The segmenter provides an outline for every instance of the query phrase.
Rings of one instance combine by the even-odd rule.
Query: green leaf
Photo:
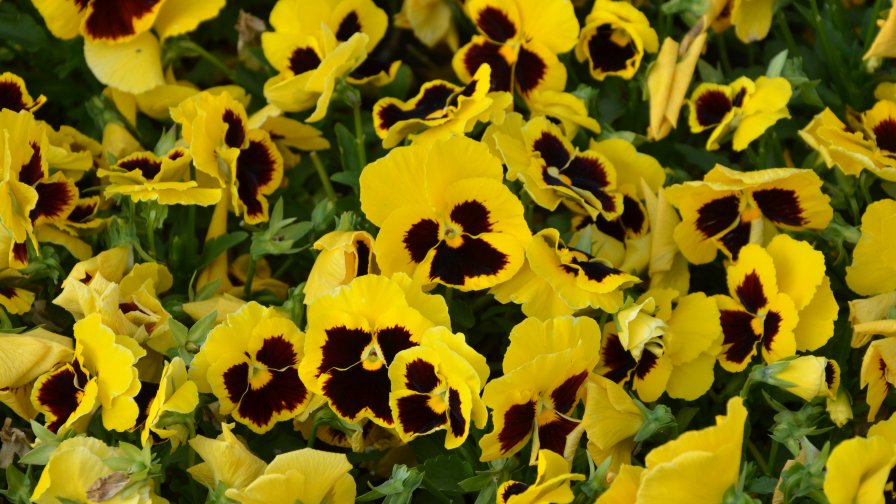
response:
[[[31,465],[46,465],[48,462],[50,457],[57,447],[57,444],[41,444],[36,447],[24,455],[19,461],[21,463]]]
[[[427,459],[421,467],[425,477],[426,484],[432,486],[437,490],[443,492],[458,493],[462,493],[466,490],[460,486],[459,482],[467,479],[474,475],[471,465],[465,461],[461,460],[454,456],[446,454],[439,457]]]
[[[786,62],[789,50],[785,49],[773,57],[768,66],[766,72],[766,76],[772,78],[781,76]]]
[[[351,187],[357,191],[360,191],[359,172],[342,171],[333,174],[329,177],[332,181]]]
[[[195,323],[190,329],[188,333],[188,341],[195,344],[200,347],[204,342],[209,333],[216,326],[217,311],[213,310]]]
[[[452,323],[455,327],[455,329],[461,332],[474,326],[476,321],[475,315],[471,307],[463,301],[458,299],[452,299],[451,303],[449,307],[449,312]]]
[[[29,474],[21,472],[13,463],[6,467],[6,483],[7,489],[0,492],[0,494],[4,494],[9,502],[19,504],[26,504],[30,502],[30,496],[32,492]]]
[[[33,17],[25,13],[18,11],[14,5],[5,2],[0,8],[0,41],[16,44],[28,49],[32,50],[46,46],[48,42],[46,31]]]
[[[200,265],[196,268],[200,270],[205,268],[209,265],[221,254],[227,250],[245,241],[250,235],[244,231],[235,231],[209,240],[205,245],[200,260]]]
[[[362,168],[360,164],[360,156],[358,150],[358,145],[354,134],[345,126],[341,123],[337,123],[334,128],[341,162],[344,171],[349,172],[360,173]],[[332,180],[343,183],[335,179]]]
[[[700,59],[697,64],[697,69],[700,76],[700,80],[703,82],[716,83],[724,83],[725,78],[721,71],[716,67],[711,65],[703,59]]]

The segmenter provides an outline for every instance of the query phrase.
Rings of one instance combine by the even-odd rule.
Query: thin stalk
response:
[[[328,199],[335,204],[337,198],[334,189],[330,180],[328,174],[316,152],[311,152],[310,155],[311,159]]]
[[[789,53],[791,57],[796,57],[800,54],[794,38],[786,19],[783,9],[778,11],[775,17],[776,22],[785,40]]]
[[[358,146],[358,153],[360,165],[362,169],[367,165],[366,157],[365,138],[363,131],[363,126],[361,114],[361,102],[360,98],[352,102],[353,109],[354,123],[355,128],[356,142]]]
[[[829,68],[834,68],[835,70],[831,72],[835,86],[839,92],[845,103],[849,102],[848,86],[844,78],[844,73],[840,70],[842,67],[839,57],[834,51],[828,36],[827,32],[821,25],[822,18],[818,6],[817,0],[810,0],[812,18],[810,21],[814,28],[821,44],[822,49]]]
[[[235,82],[237,81],[235,73],[215,56],[202,47],[191,40],[184,40],[180,42],[180,46],[196,54],[217,68],[225,74],[230,81]]]
[[[768,464],[764,458],[762,454],[756,446],[752,441],[748,441],[748,449],[755,459],[755,461],[760,470],[766,475],[770,476],[771,475]]]
[[[256,259],[250,255],[250,260],[247,268],[247,272],[246,279],[244,287],[244,299],[248,301],[251,297],[252,289],[252,284],[254,279],[256,267]]]
[[[149,253],[157,262],[159,258],[156,247],[154,230],[155,224],[153,219],[147,219],[147,226],[146,230],[147,234],[147,238],[149,242]]]

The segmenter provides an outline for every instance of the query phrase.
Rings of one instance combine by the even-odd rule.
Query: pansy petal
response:
[[[111,45],[101,42],[93,42],[85,41],[84,50],[86,61],[90,69],[100,82],[123,91],[136,94],[147,91],[165,83],[161,66],[161,56],[159,42],[151,32],[144,32],[125,42]]]

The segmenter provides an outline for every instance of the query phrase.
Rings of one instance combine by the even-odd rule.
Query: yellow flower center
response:
[[[385,365],[385,361],[381,350],[377,344],[372,343],[366,347],[361,357],[361,363],[365,370],[372,371],[376,371]]]
[[[559,168],[550,165],[547,169],[548,174],[552,177],[556,178],[560,180],[567,185],[572,185],[572,182],[570,178],[560,172]]]
[[[463,243],[462,231],[456,227],[452,225],[447,225],[444,234],[442,238],[446,245],[452,248],[460,247]]]
[[[428,405],[435,413],[444,413],[449,407],[448,387],[440,386],[432,392],[428,401]]]
[[[255,390],[262,388],[272,379],[272,375],[268,368],[262,364],[251,362],[249,370],[249,384],[252,389]]]

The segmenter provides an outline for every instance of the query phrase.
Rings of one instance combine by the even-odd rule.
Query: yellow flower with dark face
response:
[[[769,31],[774,10],[775,0],[711,0],[703,17],[706,24],[711,26],[716,33],[722,32],[733,26],[739,40],[745,43],[749,43],[764,39]]]
[[[30,400],[32,385],[36,378],[51,370],[61,363],[72,361],[73,354],[71,338],[52,333],[43,329],[37,328],[22,334],[5,334],[0,337],[0,401],[8,406],[17,414],[26,419],[32,419],[37,413]]]
[[[586,20],[586,24],[582,29],[576,49],[576,57],[580,62],[588,61],[589,69],[594,78],[602,81],[606,76],[613,75],[626,79],[631,79],[637,71],[645,53],[655,53],[659,47],[658,37],[645,15],[627,1],[597,0]]]
[[[0,110],[7,109],[15,112],[19,112],[25,110],[32,112],[36,111],[46,101],[46,97],[42,95],[35,99],[28,93],[25,83],[18,75],[10,72],[5,72],[0,75]]]
[[[549,450],[540,450],[538,454],[537,473],[535,482],[531,484],[511,480],[504,483],[497,489],[497,504],[529,504],[552,503],[568,503],[573,501],[574,495],[570,487],[571,482],[584,480],[586,476],[570,472],[570,464],[561,456]]]
[[[720,362],[728,371],[739,371],[745,368],[756,353],[756,344],[760,343],[765,362],[772,362],[795,354],[796,350],[814,350],[824,345],[833,334],[833,324],[837,317],[838,308],[825,273],[823,255],[805,242],[795,240],[786,235],[778,235],[766,249],[751,244],[743,248],[736,262],[728,267],[728,285],[730,296],[716,296],[721,315],[724,339]]]
[[[701,181],[693,181],[668,187],[664,190],[668,201],[678,208],[683,221],[675,227],[674,238],[684,256],[693,264],[702,264],[712,261],[720,249],[730,258],[737,258],[739,251],[748,243],[765,243],[770,235],[775,235],[775,226],[790,230],[825,229],[833,215],[829,197],[821,191],[821,178],[810,169],[775,168],[750,172],[739,172],[717,164]]]
[[[791,84],[785,79],[780,77],[770,78],[762,76],[754,82],[744,76],[727,85],[704,83],[699,85],[693,92],[689,101],[690,111],[689,124],[692,132],[697,133],[712,128],[712,132],[707,141],[706,150],[715,150],[731,135],[733,150],[742,151],[754,140],[760,137],[769,128],[781,119],[790,117],[787,105],[792,94]]]
[[[860,375],[860,382],[861,388],[867,388],[866,401],[869,406],[868,421],[873,422],[881,405],[888,394],[896,384],[896,338],[888,337],[871,342],[864,355]]]
[[[557,229],[549,228],[538,232],[526,247],[526,262],[513,278],[491,289],[491,293],[502,303],[513,302],[521,304],[526,315],[543,319],[571,314],[578,310],[586,308],[597,308],[611,313],[617,311],[623,304],[624,289],[640,281],[637,277],[617,269],[583,251],[568,246],[561,240]]]
[[[571,3],[564,0],[472,0],[465,3],[465,10],[479,32],[454,55],[453,62],[454,70],[463,82],[469,82],[481,65],[488,64],[491,68],[491,89],[495,91],[519,92],[523,97],[539,90],[549,90],[562,91],[565,87],[567,75],[565,66],[559,61],[557,54],[566,52],[573,48],[580,28]]]
[[[267,131],[249,128],[246,113],[242,105],[227,93],[215,95],[208,92],[202,92],[184,101],[176,108],[171,109],[172,119],[183,126],[183,136],[189,147],[198,175],[197,181],[201,187],[217,186],[225,189],[222,199],[227,202],[237,215],[242,215],[248,223],[256,224],[268,220],[268,196],[279,187],[283,176],[283,158]]]
[[[103,424],[106,429],[120,431],[131,429],[135,424],[139,412],[135,398],[141,387],[135,363],[146,354],[136,342],[126,336],[116,336],[111,329],[101,324],[100,314],[92,314],[74,325],[75,341],[74,360],[38,378],[34,386],[31,398],[34,405],[46,418],[47,428],[53,431],[82,430],[97,407],[101,407]]]
[[[440,430],[446,430],[445,448],[452,449],[464,444],[472,422],[479,428],[483,428],[488,418],[486,408],[480,397],[480,391],[488,377],[489,371],[485,358],[467,345],[462,334],[455,334],[445,327],[436,327],[423,334],[420,345],[399,352],[389,366],[389,378],[391,382],[390,404],[395,418],[395,427],[400,437],[405,441]]]
[[[480,143],[465,137],[454,137],[428,146],[399,147],[365,168],[360,177],[362,209],[369,220],[381,228],[375,242],[375,254],[383,273],[406,272],[421,284],[440,283],[463,290],[485,289],[508,279],[523,265],[523,249],[531,236],[520,202],[502,182],[503,174],[500,162]]]
[[[193,31],[201,22],[215,17],[224,6],[226,0],[212,0],[199,3],[186,3],[181,0],[35,0],[33,3],[44,19],[51,33],[58,38],[70,39],[82,34],[85,40],[84,53],[88,66],[100,82],[129,93],[140,93],[164,84],[160,42],[172,37]]]
[[[595,119],[589,116],[585,103],[581,98],[571,93],[552,90],[533,91],[526,99],[526,103],[529,109],[531,117],[545,116],[557,121],[560,125],[568,139],[574,138],[580,129],[584,128],[595,134],[599,134],[601,130],[599,122]]]
[[[397,145],[406,137],[412,137],[414,142],[429,142],[467,133],[480,121],[488,120],[494,112],[502,111],[512,105],[512,97],[506,92],[490,92],[490,68],[483,64],[465,87],[460,87],[443,80],[436,80],[425,83],[416,96],[405,102],[392,97],[385,97],[377,101],[373,108],[374,126],[375,132],[383,141],[383,147],[388,149]]]
[[[217,203],[221,197],[221,189],[200,187],[196,180],[189,180],[189,169],[193,158],[185,148],[175,148],[160,158],[150,152],[135,153],[119,160],[114,166],[107,170],[100,169],[96,172],[98,176],[107,178],[109,183],[104,191],[107,196],[117,194],[126,195],[134,201],[156,201],[162,205],[183,204],[193,204],[205,206]]]
[[[571,416],[582,397],[580,393],[591,371],[597,363],[598,355],[594,350],[600,346],[600,329],[596,322],[589,318],[562,317],[542,322],[529,317],[511,330],[510,343],[503,362],[504,375],[488,383],[483,393],[483,401],[492,410],[493,430],[480,439],[481,460],[486,461],[512,456],[533,438],[530,463],[534,463],[540,449],[550,450],[569,459],[578,443],[574,442],[582,431],[579,427],[581,421]]]
[[[332,453],[306,448],[277,455],[257,479],[241,489],[233,488],[225,492],[226,497],[244,504],[268,504],[276,502],[298,502],[311,504],[320,503],[348,504],[354,502],[356,494],[356,487],[354,479],[348,472],[353,468],[344,454]]]
[[[784,361],[766,368],[769,372],[769,383],[775,384],[784,390],[800,397],[808,402],[818,397],[832,399],[836,397],[840,384],[840,368],[836,361],[822,357],[807,355]]]
[[[348,284],[318,298],[308,308],[308,325],[305,348],[305,357],[300,366],[301,377],[311,390],[327,399],[333,411],[348,422],[357,422],[364,417],[384,427],[392,427],[396,421],[389,403],[389,395],[392,388],[389,372],[389,367],[401,351],[419,345],[424,332],[434,326],[450,326],[446,304],[440,296],[424,294],[406,275],[399,274],[391,278],[378,275],[365,275],[356,278]]]
[[[58,172],[50,176],[47,154],[50,149],[43,125],[35,121],[31,113],[26,110],[17,113],[10,110],[0,110],[0,132],[5,133],[0,141],[0,221],[12,236],[13,242],[9,262],[15,267],[20,267],[27,262],[26,240],[30,240],[37,250],[36,226],[64,220],[73,209],[78,197],[78,191],[73,182]]]
[[[851,347],[859,348],[865,345],[875,336],[896,336],[896,320],[889,318],[890,313],[896,310],[896,290],[863,299],[858,299],[848,302],[849,308],[849,320],[852,327],[852,334]]]
[[[284,159],[284,169],[290,169],[298,165],[301,159],[299,151],[314,151],[330,149],[330,143],[323,135],[321,131],[309,125],[283,115],[283,111],[272,105],[267,105],[250,116],[248,124],[253,129],[261,129],[268,132]]]
[[[190,378],[195,381],[200,392],[212,392],[221,402],[220,410],[222,414],[229,414],[258,434],[266,432],[278,422],[300,415],[310,402],[311,394],[299,376],[298,368],[303,356],[304,336],[291,320],[281,316],[272,308],[266,308],[253,301],[227,317],[225,322],[212,330],[190,366]]]
[[[671,397],[694,401],[707,392],[713,383],[713,370],[722,340],[722,333],[715,301],[701,293],[695,293],[680,297],[675,290],[648,290],[636,303],[616,313],[616,330],[606,327],[597,372],[618,383],[631,380],[633,389],[644,402],[653,402],[666,393]]]

